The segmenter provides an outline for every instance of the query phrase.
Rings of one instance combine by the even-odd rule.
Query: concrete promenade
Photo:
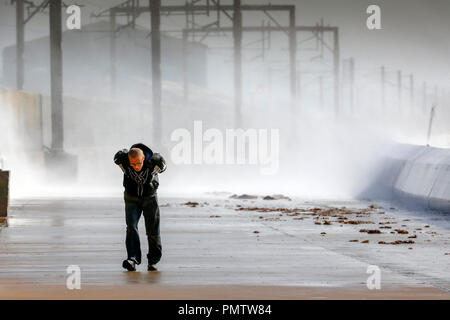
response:
[[[156,272],[146,272],[146,261],[138,267],[138,272],[125,272],[120,265],[125,256],[125,233],[124,204],[120,198],[30,199],[12,200],[9,217],[0,223],[0,299],[221,299],[417,299],[450,299],[450,230],[439,226],[439,222],[426,221],[388,204],[380,203],[289,200],[244,200],[205,196],[197,198],[160,198],[163,257]],[[81,290],[67,290],[66,285],[68,265],[78,265],[81,270]],[[369,290],[366,283],[369,276],[366,269],[370,265],[377,265],[381,271],[381,289]],[[141,243],[145,254],[147,248],[143,218],[140,222]]]

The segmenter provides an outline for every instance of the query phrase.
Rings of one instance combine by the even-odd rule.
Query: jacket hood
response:
[[[151,149],[145,145],[141,143],[136,143],[138,144],[133,144],[130,148],[130,149],[134,148],[138,148],[142,150],[144,153],[146,160],[152,157],[153,155],[153,153]]]

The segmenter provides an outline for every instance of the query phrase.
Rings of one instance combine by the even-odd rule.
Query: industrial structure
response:
[[[301,75],[297,61],[298,53],[297,33],[302,32],[311,33],[316,40],[321,43],[321,48],[326,47],[333,53],[334,109],[337,116],[339,112],[339,76],[340,72],[339,35],[338,28],[318,24],[314,26],[299,26],[296,22],[294,5],[243,5],[240,0],[234,0],[232,5],[224,5],[218,0],[191,0],[182,5],[164,6],[160,0],[151,0],[147,2],[136,0],[129,0],[94,15],[99,18],[109,17],[109,71],[110,93],[113,98],[117,89],[117,73],[123,63],[117,52],[119,38],[118,34],[126,28],[136,30],[136,19],[145,12],[150,13],[151,26],[149,43],[151,62],[149,68],[141,68],[140,71],[147,70],[151,76],[152,89],[153,135],[156,141],[160,141],[161,123],[161,82],[168,73],[162,59],[164,47],[160,27],[162,17],[174,15],[184,15],[185,27],[180,30],[167,30],[166,34],[173,32],[182,35],[182,68],[173,69],[174,73],[181,71],[177,78],[183,78],[186,101],[189,96],[189,83],[202,83],[202,70],[192,60],[193,53],[187,38],[192,35],[192,41],[201,42],[207,37],[230,32],[233,37],[233,55],[235,126],[239,128],[242,124],[241,114],[242,110],[242,39],[244,33],[261,33],[264,37],[276,32],[286,34],[289,46],[289,59],[288,63],[291,101],[292,108],[298,108],[297,93],[300,87],[298,83]],[[64,141],[62,113],[63,75],[63,60],[61,20],[62,0],[46,0],[39,4],[22,0],[15,0],[17,17],[16,68],[16,83],[19,90],[23,88],[25,76],[31,70],[26,70],[23,58],[25,49],[24,35],[26,23],[39,11],[49,8],[50,43],[50,68],[52,107],[52,150],[62,150]],[[243,27],[242,12],[262,12],[273,24]],[[215,21],[201,26],[195,16],[215,17]],[[286,12],[287,23],[280,22],[271,14],[275,12]],[[333,34],[333,42],[331,46],[325,43],[324,32]],[[116,19],[126,17],[126,24],[118,25]],[[232,23],[231,27],[223,24],[224,18]],[[10,59],[11,52],[6,52],[6,60]],[[29,15],[25,18],[25,7],[28,8]],[[194,79],[193,73],[200,79]],[[192,74],[190,70],[195,70]]]
[[[358,97],[370,83],[374,83],[379,96],[379,101],[372,101],[381,111],[390,107],[389,92],[396,90],[396,103],[401,110],[407,104],[412,105],[421,99],[424,113],[428,113],[430,104],[436,105],[439,88],[430,93],[429,85],[424,82],[422,86],[422,99],[417,98],[415,79],[412,74],[405,75],[399,70],[392,72],[381,66],[370,80],[358,80],[356,73],[357,63],[353,57],[341,61],[339,27],[326,25],[323,20],[313,25],[301,25],[297,23],[296,14],[297,6],[290,4],[265,4],[249,5],[237,0],[230,1],[226,4],[219,0],[191,0],[179,5],[163,5],[161,0],[129,0],[91,15],[97,22],[83,26],[82,30],[62,31],[62,11],[64,4],[59,0],[45,0],[39,3],[22,0],[15,0],[16,16],[16,45],[3,50],[4,79],[10,87],[14,84],[19,91],[25,88],[30,91],[45,92],[50,91],[51,109],[51,142],[48,149],[49,159],[65,158],[64,145],[63,94],[104,96],[112,100],[117,100],[117,93],[143,96],[150,100],[152,137],[156,144],[161,145],[164,120],[162,81],[172,81],[180,84],[183,89],[184,107],[189,108],[191,85],[208,87],[208,54],[216,48],[209,42],[218,37],[233,42],[227,49],[232,53],[232,87],[234,124],[236,128],[243,127],[242,114],[244,106],[244,80],[247,64],[243,64],[243,53],[251,49],[243,40],[246,35],[260,38],[251,42],[258,46],[259,53],[252,61],[259,60],[255,68],[266,74],[267,90],[270,101],[274,85],[286,73],[287,84],[286,88],[291,113],[308,108],[305,97],[312,97],[311,92],[317,92],[317,101],[322,111],[327,107],[336,118],[348,110],[352,113],[357,111]],[[25,42],[26,23],[42,10],[49,10],[49,37]],[[276,63],[268,58],[274,33],[278,34],[287,47],[287,58]],[[161,30],[161,20],[170,18],[177,20],[180,24],[168,30]],[[315,43],[311,50],[318,54],[306,62],[301,59],[307,50],[303,44]],[[245,22],[243,12],[250,15],[262,15],[263,19],[253,25]],[[136,22],[139,17],[146,19],[146,13],[150,23],[150,29],[141,28]],[[326,67],[320,72],[306,68],[314,62]],[[332,93],[332,103],[326,103],[325,91]],[[388,78],[396,76],[396,83]],[[357,88],[358,81],[364,85]],[[31,59],[31,54],[38,55]]]
[[[63,84],[65,94],[70,96],[107,98],[111,96],[110,85],[110,67],[109,60],[104,58],[109,56],[109,32],[110,24],[106,21],[99,21],[91,24],[84,25],[82,29],[77,31],[67,30],[62,33],[62,40],[64,44],[62,48],[64,73]],[[117,47],[115,56],[118,61],[116,73],[119,80],[118,85],[123,92],[132,92],[135,96],[138,91],[143,95],[147,85],[151,79],[151,68],[142,67],[149,64],[151,57],[151,52],[147,31],[140,29],[124,29],[116,34],[115,42]],[[23,74],[23,89],[29,92],[44,93],[50,92],[50,84],[42,79],[50,79],[49,42],[49,37],[42,37],[25,42],[24,68],[27,72]],[[162,65],[162,80],[183,83],[183,44],[181,39],[165,35],[161,37]],[[191,83],[200,86],[206,86],[207,46],[200,43],[189,42],[189,57],[190,73],[187,77]],[[3,74],[4,84],[9,87],[14,87],[16,82],[16,44],[3,49]],[[122,27],[116,24],[116,28]]]

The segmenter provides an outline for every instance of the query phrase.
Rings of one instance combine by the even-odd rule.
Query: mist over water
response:
[[[279,129],[279,159],[278,171],[272,175],[261,175],[261,164],[248,164],[248,153],[245,164],[206,164],[174,165],[171,160],[172,149],[178,143],[169,139],[174,129],[184,128],[191,132],[193,145],[195,120],[203,120],[203,134],[207,129],[216,128],[225,134],[226,129],[232,129],[233,107],[230,98],[229,105],[215,102],[213,95],[193,106],[175,105],[163,105],[163,148],[153,150],[163,154],[168,162],[168,170],[160,175],[160,194],[195,194],[214,191],[226,191],[232,193],[267,194],[283,194],[308,198],[352,198],[371,182],[378,166],[391,150],[390,146],[395,143],[426,144],[427,114],[408,115],[398,114],[379,114],[369,111],[335,116],[332,107],[327,107],[328,112],[321,112],[315,105],[301,106],[293,118],[290,104],[276,103],[265,112],[265,106],[243,106],[244,129]],[[122,173],[112,160],[114,153],[123,148],[129,148],[134,142],[144,142],[153,149],[150,104],[128,103],[115,107],[117,103],[101,103],[96,99],[83,100],[66,111],[66,151],[78,156],[78,177],[76,183],[70,184],[48,180],[41,155],[36,152],[28,152],[22,149],[22,141],[11,117],[2,117],[2,127],[9,133],[0,139],[5,168],[11,169],[11,191],[13,197],[40,196],[119,196],[122,190],[121,183]],[[84,114],[77,107],[88,104],[89,110]],[[217,105],[226,110],[217,113],[210,110]],[[436,123],[436,129],[443,125],[439,119]],[[204,141],[203,149],[210,143]]]
[[[11,170],[11,194],[13,198],[39,196],[122,196],[122,172],[113,162],[114,153],[140,141],[167,158],[168,170],[160,175],[159,195],[197,194],[216,191],[255,194],[281,194],[306,198],[351,199],[358,195],[373,179],[384,158],[391,153],[396,143],[426,145],[431,105],[436,105],[430,145],[449,148],[450,140],[448,124],[450,119],[448,90],[439,90],[439,100],[430,88],[425,98],[421,94],[421,87],[417,83],[412,102],[405,79],[400,99],[395,82],[397,67],[386,61],[378,61],[371,64],[357,65],[355,72],[354,99],[350,101],[348,65],[342,60],[340,79],[340,105],[337,114],[335,109],[332,73],[332,54],[326,50],[323,56],[317,59],[317,51],[300,50],[298,54],[300,93],[292,106],[290,101],[288,56],[286,35],[278,33],[272,35],[272,48],[265,53],[264,59],[255,57],[261,53],[260,35],[244,35],[244,43],[257,42],[245,48],[243,54],[243,88],[242,129],[279,129],[278,170],[274,175],[262,175],[260,164],[172,164],[172,152],[177,143],[170,138],[175,129],[185,128],[190,132],[194,145],[194,121],[202,121],[203,133],[209,129],[217,129],[225,136],[226,129],[234,129],[232,37],[216,38],[203,42],[208,47],[204,64],[207,76],[205,85],[190,83],[188,104],[183,100],[183,83],[170,79],[163,80],[161,135],[163,145],[157,145],[153,136],[153,117],[151,101],[150,58],[143,62],[132,55],[134,51],[147,54],[150,43],[147,48],[137,45],[147,40],[144,34],[135,35],[131,29],[118,36],[125,42],[128,36],[136,46],[126,52],[120,45],[117,54],[130,54],[129,58],[117,61],[117,89],[114,96],[110,95],[109,83],[108,54],[103,57],[105,67],[100,70],[86,66],[82,50],[72,58],[64,59],[64,121],[65,151],[78,157],[78,171],[76,182],[58,181],[49,177],[41,147],[28,143],[27,123],[18,121],[24,117],[13,110],[18,100],[0,98],[0,124],[2,131],[0,138],[0,155],[4,160],[4,169]],[[26,79],[25,91],[42,94],[42,101],[35,119],[40,118],[43,147],[51,147],[50,103],[47,89],[39,85],[49,80],[48,75]],[[386,97],[382,106],[379,67],[387,63]],[[166,61],[163,54],[162,69],[173,74],[181,70],[172,69],[171,61]],[[319,78],[323,77],[323,98],[320,97]],[[359,52],[356,61],[367,61],[363,52]],[[203,61],[194,57],[193,61],[201,66]],[[103,48],[108,52],[107,34]],[[435,61],[436,65],[445,65],[446,61]],[[344,39],[351,36],[343,32],[340,36]],[[146,29],[142,21],[138,29]],[[203,141],[203,149],[211,142]],[[299,41],[311,35],[301,35]],[[341,58],[346,61],[350,55]],[[132,70],[142,70],[139,74]]]

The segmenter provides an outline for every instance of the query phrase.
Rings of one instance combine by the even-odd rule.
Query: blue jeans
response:
[[[135,260],[137,264],[141,264],[141,252],[139,235],[138,230],[138,223],[142,213],[144,216],[146,232],[148,243],[148,252],[147,256],[149,264],[155,264],[160,261],[162,254],[162,249],[159,226],[160,222],[160,215],[158,203],[156,195],[152,197],[140,198],[135,200],[125,200],[126,222],[126,246],[128,258]]]

